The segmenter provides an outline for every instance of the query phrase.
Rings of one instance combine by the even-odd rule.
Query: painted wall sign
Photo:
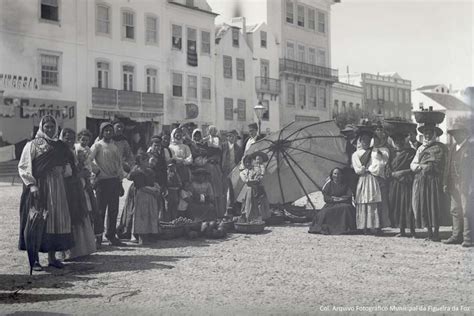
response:
[[[194,119],[198,117],[199,113],[199,109],[197,105],[192,103],[187,103],[186,105],[185,103],[186,109],[186,119]]]
[[[29,76],[18,75],[14,74],[0,73],[0,89],[12,88],[16,89],[31,90],[39,90],[39,83],[37,78]]]

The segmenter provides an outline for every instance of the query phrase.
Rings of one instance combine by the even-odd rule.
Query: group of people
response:
[[[452,237],[443,241],[447,244],[461,244],[465,247],[472,247],[474,238],[472,228],[474,224],[473,205],[473,171],[472,154],[474,150],[474,139],[472,139],[470,126],[460,123],[448,131],[455,141],[451,148],[436,140],[444,132],[433,123],[420,124],[417,129],[423,136],[423,143],[417,142],[416,124],[393,121],[387,125],[379,123],[375,124],[365,121],[362,125],[354,126],[350,125],[341,131],[347,138],[346,150],[350,159],[346,167],[333,169],[322,190],[326,205],[315,216],[309,233],[336,234],[359,233],[381,235],[384,227],[397,227],[401,230],[397,237],[409,236],[405,230],[410,229],[410,236],[415,237],[417,228],[426,228],[429,240],[440,241],[439,228],[444,215],[449,208],[449,198],[453,225]]]
[[[31,207],[47,210],[46,222],[39,251],[48,253],[48,265],[57,268],[63,268],[62,260],[69,260],[91,254],[101,247],[104,235],[111,246],[123,246],[121,239],[129,239],[141,244],[148,243],[159,231],[159,222],[171,222],[179,217],[207,221],[238,215],[245,221],[260,220],[269,216],[269,206],[262,184],[264,172],[263,162],[269,158],[263,153],[243,156],[258,136],[256,123],[249,126],[250,136],[242,146],[238,142],[238,133],[234,130],[221,137],[216,127],[210,125],[208,135],[204,138],[202,131],[191,124],[182,124],[169,134],[165,133],[151,137],[149,147],[134,154],[124,134],[125,125],[120,121],[105,122],[100,125],[98,137],[94,140],[91,132],[83,130],[78,133],[66,127],[59,132],[59,127],[54,117],[47,115],[42,118],[36,136],[24,147],[18,167],[20,176],[24,184],[20,208],[20,235],[19,248],[26,251],[25,228]],[[244,183],[244,187],[236,197],[231,187],[230,173],[236,166],[240,166],[240,175]],[[120,197],[126,195],[122,218],[118,219]],[[43,270],[37,253],[32,269],[38,271]],[[126,178],[132,182],[126,193],[122,182]],[[242,208],[235,210],[235,201],[241,202]]]

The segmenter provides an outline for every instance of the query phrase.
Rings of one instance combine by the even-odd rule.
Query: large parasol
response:
[[[263,151],[270,157],[266,165],[266,173],[263,181],[269,202],[273,204],[285,204],[306,196],[311,204],[310,193],[321,190],[331,170],[336,167],[344,167],[347,163],[347,156],[345,150],[345,139],[334,121],[315,122],[317,123],[295,122],[289,124],[279,131],[271,134],[252,145],[246,154],[251,154],[258,151]],[[240,171],[238,165],[232,172],[231,177],[234,191],[237,197],[243,186],[239,176]]]

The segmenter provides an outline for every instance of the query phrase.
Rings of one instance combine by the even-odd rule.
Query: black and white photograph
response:
[[[474,0],[0,0],[0,316],[126,315],[474,315]]]

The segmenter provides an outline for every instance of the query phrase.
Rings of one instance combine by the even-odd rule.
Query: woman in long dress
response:
[[[424,138],[423,143],[417,150],[414,158],[410,166],[411,170],[415,173],[413,188],[412,205],[415,219],[415,223],[418,228],[426,227],[428,231],[428,239],[434,241],[440,241],[439,233],[440,219],[443,209],[443,203],[442,199],[443,195],[443,174],[446,162],[447,153],[447,149],[445,145],[436,141],[436,138],[443,134],[442,130],[434,125],[426,124],[418,128],[418,131],[423,134]]]
[[[221,166],[221,160],[222,154],[221,141],[218,135],[218,131],[215,126],[211,125],[209,128],[209,134],[204,140],[205,144],[207,148],[207,158],[206,163],[204,167],[210,174],[210,179],[213,189],[215,197],[215,201],[214,203],[218,219],[219,218],[223,218],[225,214],[226,210],[225,201],[226,203],[224,188],[223,178]]]
[[[78,162],[77,157],[74,156],[75,133],[72,129],[66,128],[61,131],[60,140],[69,146],[71,155],[73,155],[72,159],[75,159],[76,165],[72,168],[73,170],[72,175],[64,179],[68,201],[69,209],[71,217],[72,232],[74,241],[74,247],[64,252],[63,255],[66,260],[69,260],[81,257],[94,253],[96,250],[96,245],[94,232],[92,228],[85,192],[83,188],[83,184],[80,177],[79,170],[77,166]]]
[[[309,233],[323,234],[328,235],[338,235],[352,233],[356,231],[355,207],[352,204],[352,191],[350,187],[343,178],[343,171],[339,168],[334,168],[330,174],[330,180],[326,182],[322,189],[323,196],[326,203],[322,209],[315,216],[309,230]]]
[[[261,152],[256,152],[243,158],[243,163],[245,167],[240,173],[240,177],[244,184],[244,186],[238,198],[239,201],[242,201],[242,214],[239,221],[245,222],[260,221],[264,220],[270,217],[271,214],[268,199],[263,185],[263,181],[265,173],[265,167],[262,163],[269,159],[266,154]]]
[[[360,132],[360,148],[352,155],[352,164],[356,173],[359,177],[355,198],[356,210],[356,219],[357,229],[362,230],[365,234],[372,230],[377,234],[381,234],[380,204],[382,197],[380,187],[375,175],[373,173],[378,172],[377,165],[372,164],[374,155],[379,155],[382,153],[374,152],[374,148],[370,148],[370,144],[373,133],[369,130]]]
[[[381,227],[392,227],[393,215],[389,213],[389,182],[387,172],[387,166],[389,161],[390,153],[388,142],[388,136],[382,125],[378,124],[376,127],[373,140],[373,150],[376,154],[372,156],[371,169],[371,173],[377,178],[381,193],[381,201],[379,207],[379,215],[381,222]]]
[[[191,176],[190,167],[193,163],[193,159],[190,147],[183,143],[183,131],[179,128],[177,128],[172,131],[171,136],[171,143],[168,148],[171,150],[173,159],[176,163],[176,168],[181,180],[184,185],[190,182]]]
[[[47,252],[49,265],[60,269],[64,266],[56,257],[56,252],[68,250],[74,246],[73,238],[71,230],[71,219],[68,204],[64,181],[64,177],[71,175],[74,162],[69,148],[58,139],[58,127],[55,119],[51,115],[42,117],[35,139],[27,143],[24,148],[18,166],[19,174],[24,184],[20,207],[20,233],[19,246],[20,250],[26,250],[25,240],[23,235],[30,206],[36,199],[40,207],[47,211],[46,225],[41,244],[40,252]],[[42,269],[38,256],[32,270],[39,271]]]
[[[413,173],[410,169],[410,164],[413,159],[415,154],[415,150],[409,146],[406,139],[408,134],[391,134],[394,145],[390,156],[389,169],[390,174],[389,195],[389,200],[390,214],[393,214],[393,227],[400,227],[400,232],[397,236],[402,237],[406,237],[405,230],[406,228],[410,228],[411,236],[415,238],[415,232],[414,219],[412,209],[412,197]]]

